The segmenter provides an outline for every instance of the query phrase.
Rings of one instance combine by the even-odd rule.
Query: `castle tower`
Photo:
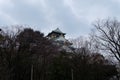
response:
[[[65,38],[65,34],[67,33],[64,33],[58,28],[54,30],[47,35],[48,38],[51,39],[56,39],[60,37]]]
[[[67,52],[71,52],[70,48],[72,44],[72,43],[69,42],[65,37],[66,33],[64,33],[58,28],[54,30],[47,35],[47,38],[53,40],[53,41],[56,45],[61,46],[62,49],[67,50]]]

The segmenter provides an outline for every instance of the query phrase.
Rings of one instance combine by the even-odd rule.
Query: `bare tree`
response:
[[[94,26],[97,30],[97,33],[96,38],[99,43],[100,41],[100,43],[102,47],[103,50],[104,48],[104,50],[109,52],[110,53],[115,56],[115,57],[120,63],[120,22],[114,19],[113,20],[111,19],[107,19],[105,20],[99,20],[95,22]]]
[[[81,36],[80,37],[73,39],[70,40],[73,44],[74,47],[77,48],[87,47],[88,45],[88,41],[85,37]]]
[[[72,42],[74,47],[78,49],[82,48],[86,48],[88,50],[92,52],[90,53],[99,53],[99,48],[100,48],[99,44],[96,39],[94,33],[95,33],[92,29],[92,31],[88,37],[85,37],[81,36],[75,39],[71,39],[71,43]]]

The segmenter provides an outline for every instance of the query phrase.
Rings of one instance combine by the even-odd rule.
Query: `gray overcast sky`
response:
[[[39,30],[45,33],[46,34],[52,30],[56,29],[58,26],[62,31],[67,33],[67,37],[72,38],[79,37],[77,36],[83,35],[87,35],[92,27],[92,22],[93,22],[98,19],[102,19],[110,17],[116,17],[119,21],[120,17],[120,0],[0,0],[0,25],[2,26],[7,25],[11,25],[18,24],[22,25],[26,24],[37,30]]]

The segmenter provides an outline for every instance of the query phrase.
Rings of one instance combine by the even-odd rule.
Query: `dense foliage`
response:
[[[19,34],[10,36],[6,34],[7,35],[2,35],[1,33],[0,40],[0,80],[108,80],[113,76],[117,74],[116,68],[115,65],[110,64],[103,56],[97,53],[95,54],[93,54],[85,48],[81,48],[79,52],[68,53],[64,51],[58,51],[58,47],[52,44],[52,41],[48,40],[43,34],[38,31],[33,31],[35,30],[27,28],[22,31]]]

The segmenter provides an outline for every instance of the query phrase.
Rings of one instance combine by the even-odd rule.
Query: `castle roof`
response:
[[[61,34],[65,35],[67,33],[64,33],[58,28],[54,30],[47,35],[48,36],[49,36],[53,33],[57,34]]]
[[[65,34],[64,35],[66,34],[64,33],[58,28],[52,31],[53,32],[61,34]]]

